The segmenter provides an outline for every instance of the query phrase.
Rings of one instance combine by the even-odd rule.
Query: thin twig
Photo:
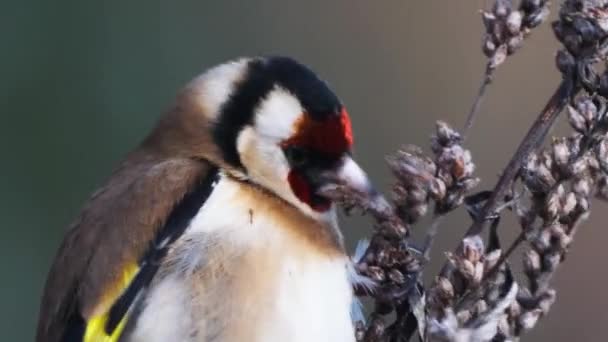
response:
[[[559,114],[564,108],[574,92],[573,80],[566,78],[562,82],[529,130],[512,158],[504,170],[493,191],[483,208],[479,216],[468,230],[466,236],[476,235],[482,232],[485,228],[487,221],[485,218],[495,211],[499,204],[501,199],[509,188],[521,167],[523,161],[529,154],[540,146],[549,130],[552,126]]]
[[[493,77],[493,71],[496,69],[490,67],[490,63],[488,63],[485,69],[484,77],[480,85],[477,95],[466,119],[465,124],[462,131],[462,136],[463,142],[467,137],[469,132],[473,125],[479,111],[484,96],[488,85],[491,84]]]
[[[524,160],[530,153],[541,145],[546,135],[558,116],[567,104],[573,93],[578,91],[574,86],[574,81],[572,77],[566,76],[545,106],[531,127],[515,153],[504,170],[492,193],[481,210],[480,214],[467,231],[465,236],[471,236],[480,234],[486,227],[488,222],[487,217],[494,213],[500,202],[508,190],[519,171]],[[448,270],[448,263],[445,263],[440,274],[445,275]],[[463,248],[461,243],[456,250],[460,251]]]
[[[425,237],[425,240],[421,250],[425,261],[430,261],[430,252],[432,248],[433,243],[438,232],[440,224],[441,224],[446,214],[441,214],[434,217]]]

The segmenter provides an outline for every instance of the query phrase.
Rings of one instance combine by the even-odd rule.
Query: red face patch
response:
[[[282,142],[283,147],[295,146],[317,152],[327,156],[334,156],[338,158],[352,148],[353,142],[352,128],[350,119],[346,109],[342,108],[338,115],[332,115],[324,120],[314,120],[310,115],[303,113],[299,120],[294,124],[294,134],[289,138]],[[323,212],[328,210],[331,206],[331,201],[324,197],[318,196],[308,180],[300,171],[291,169],[288,175],[288,181],[293,192],[299,200],[318,212]]]
[[[318,212],[323,212],[328,210],[331,206],[331,202],[327,199],[319,197],[313,194],[310,184],[306,180],[301,174],[294,170],[291,170],[288,175],[288,181],[293,191],[296,196],[301,202],[305,203],[309,206],[314,210]]]
[[[294,145],[312,149],[324,153],[331,155],[339,155],[348,151],[352,148],[353,142],[353,137],[351,123],[349,116],[344,106],[338,115],[333,115],[325,120],[319,121],[313,120],[309,115],[305,114],[295,123],[295,134],[282,143],[286,146],[289,145]]]

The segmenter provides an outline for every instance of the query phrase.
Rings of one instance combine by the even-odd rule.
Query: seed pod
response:
[[[574,107],[570,106],[568,106],[568,120],[570,124],[576,131],[581,133],[585,133],[588,129],[585,118]]]
[[[533,328],[536,324],[541,315],[542,311],[538,309],[528,311],[522,314],[519,318],[518,322],[522,329],[525,330],[529,330]]]
[[[507,43],[507,51],[508,55],[510,55],[514,53],[523,45],[524,37],[523,33],[520,32],[520,33],[512,37],[510,37]]]
[[[575,194],[586,197],[590,195],[591,189],[589,182],[586,178],[580,177],[582,178],[578,178],[573,184],[572,188]]]
[[[389,272],[388,277],[392,282],[393,282],[397,284],[404,284],[406,280],[404,275],[398,270],[397,269],[393,269]]]
[[[454,297],[454,289],[452,283],[446,278],[440,276],[436,278],[435,283],[435,287],[437,296],[443,301],[447,302],[452,300]]]
[[[522,13],[518,11],[512,11],[508,16],[506,20],[506,26],[510,34],[515,36],[519,33],[522,23]]]
[[[562,209],[561,216],[566,216],[570,214],[576,207],[577,205],[577,201],[576,196],[574,192],[569,192],[566,196],[562,204]]]
[[[553,141],[552,147],[553,159],[560,168],[565,168],[569,161],[570,156],[570,152],[567,144],[565,139],[558,139]]]
[[[512,4],[510,0],[496,0],[493,7],[492,11],[496,17],[507,17],[510,13],[512,9]]]
[[[429,184],[429,193],[435,201],[440,201],[445,197],[446,193],[446,186],[444,182],[440,179],[438,178],[433,178]]]

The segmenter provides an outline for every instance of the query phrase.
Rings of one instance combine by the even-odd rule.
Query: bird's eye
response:
[[[293,168],[301,167],[307,164],[309,160],[309,155],[308,151],[304,148],[297,146],[292,146],[287,147],[284,152],[289,163]]]

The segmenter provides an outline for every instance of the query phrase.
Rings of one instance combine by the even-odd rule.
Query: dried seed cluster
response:
[[[578,83],[589,93],[597,93],[605,98],[608,94],[608,74],[605,72],[600,76],[593,64],[599,61],[605,61],[608,50],[608,0],[568,0],[563,3],[560,12],[560,19],[553,23],[553,30],[557,38],[565,48],[559,51],[556,57],[556,63],[559,70],[564,74],[576,74]]]
[[[562,3],[559,20],[552,24],[557,37],[565,48],[557,54],[557,64],[566,84],[573,84],[573,91],[556,92],[561,104],[569,103],[568,120],[574,132],[571,136],[553,139],[546,149],[532,153],[520,164],[525,152],[516,154],[512,176],[518,171],[516,181],[505,183],[511,190],[506,199],[498,198],[496,188],[492,198],[483,193],[467,197],[468,193],[479,181],[473,176],[474,167],[470,152],[463,148],[461,135],[440,121],[431,140],[432,156],[426,156],[419,147],[408,146],[387,160],[397,180],[391,205],[381,198],[366,198],[351,190],[342,188],[327,189],[326,195],[371,213],[375,220],[375,232],[366,251],[357,261],[356,269],[362,275],[374,281],[375,289],[357,289],[359,294],[370,295],[375,303],[368,325],[357,323],[357,341],[408,341],[416,333],[426,341],[513,341],[535,326],[541,317],[547,314],[556,298],[556,291],[550,287],[550,280],[564,259],[578,226],[590,214],[590,203],[593,197],[608,200],[608,74],[597,66],[608,59],[608,0],[566,0]],[[476,221],[490,226],[488,239],[481,236],[482,230],[470,230],[455,253],[446,253],[448,264],[430,286],[425,287],[419,278],[427,262],[425,250],[418,249],[409,233],[411,227],[432,208],[435,217],[440,217],[460,206],[464,202]],[[528,32],[547,17],[549,2],[540,0],[521,1],[516,11],[509,0],[496,0],[491,11],[482,13],[486,29],[484,50],[491,59],[488,65],[490,71],[518,48]],[[499,207],[513,209],[519,220],[522,234],[507,248],[502,248],[498,232],[501,214]],[[518,282],[510,268],[511,252],[522,243],[525,248],[523,264],[526,281]],[[543,134],[522,142],[535,146]],[[485,218],[479,213],[489,211]]]
[[[425,336],[432,341],[489,341],[494,339],[499,340],[501,326],[508,325],[509,319],[507,310],[513,303],[518,290],[518,285],[510,271],[504,264],[500,264],[502,252],[497,243],[497,235],[490,239],[490,244],[486,247],[482,238],[478,235],[465,237],[462,242],[462,249],[454,253],[448,253],[449,266],[434,282],[427,293],[426,307],[428,324]],[[499,272],[493,272],[495,267],[499,268]]]
[[[522,0],[519,5],[519,9],[515,9],[511,0],[496,0],[491,11],[482,11],[482,16],[485,26],[486,32],[483,42],[483,52],[490,60],[488,66],[489,69],[494,69],[505,61],[506,57],[512,54],[521,47],[525,38],[530,32],[534,28],[541,24],[548,16],[549,12],[547,0]]]
[[[524,255],[523,265],[528,282],[527,288],[523,288],[512,308],[511,315],[514,323],[505,332],[515,336],[534,327],[538,319],[547,313],[555,299],[556,293],[550,286],[549,282],[559,265],[564,259],[579,224],[587,218],[590,212],[590,201],[593,196],[603,197],[602,192],[606,183],[607,171],[602,165],[607,159],[608,120],[606,113],[605,99],[597,95],[593,97],[583,94],[575,99],[574,103],[568,109],[569,122],[576,133],[567,138],[554,139],[550,147],[543,151],[530,156],[522,169],[521,178],[528,194],[527,204],[520,203],[517,207],[517,213],[529,248]]]
[[[461,135],[444,122],[440,121],[436,123],[436,131],[431,138],[432,159],[426,156],[418,146],[406,146],[394,156],[388,158],[389,165],[397,179],[397,184],[393,187],[394,201],[397,205],[398,214],[405,222],[414,223],[427,212],[429,204],[432,200],[435,204],[434,210],[436,215],[442,215],[461,205],[466,194],[479,183],[479,179],[472,176],[476,165],[472,161],[470,150],[463,148]]]

